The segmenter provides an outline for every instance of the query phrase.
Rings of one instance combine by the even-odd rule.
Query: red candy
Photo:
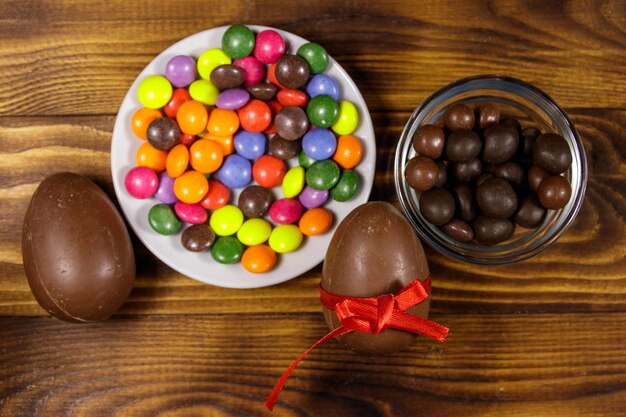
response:
[[[164,110],[167,116],[171,118],[176,118],[178,110],[183,103],[192,99],[190,94],[188,90],[184,88],[175,89],[169,102],[164,106]]]
[[[281,35],[273,30],[265,30],[257,34],[254,51],[254,55],[262,64],[274,64],[285,52],[285,43]]]
[[[196,136],[183,133],[182,133],[179,139],[181,144],[188,146],[191,146],[194,142],[196,138]]]
[[[265,66],[256,58],[252,56],[248,56],[243,58],[235,60],[232,64],[239,67],[244,70],[244,82],[246,86],[249,86],[256,83],[262,82],[265,77]]]
[[[264,155],[255,161],[252,168],[252,175],[254,180],[260,185],[267,188],[272,188],[281,184],[286,173],[286,167],[285,162],[271,155]]]
[[[230,196],[230,192],[228,188],[223,184],[219,181],[215,180],[208,180],[209,188],[208,192],[203,199],[199,204],[206,209],[211,210],[215,210],[225,205],[229,202]]]
[[[272,115],[269,106],[264,102],[257,99],[253,99],[246,104],[245,106],[238,110],[238,114],[241,127],[245,130],[257,133],[261,132],[268,128],[272,120]]]
[[[307,105],[309,101],[309,99],[306,93],[300,90],[294,89],[282,89],[277,94],[277,98],[280,103],[284,106],[292,106],[303,107]]]
[[[190,204],[179,201],[176,202],[174,207],[177,217],[183,221],[190,224],[201,224],[206,222],[208,218],[208,214],[204,208],[198,204]]]
[[[277,81],[275,74],[275,68],[276,64],[274,63],[269,66],[267,75],[270,82],[281,89],[285,89],[287,87],[285,87]]]
[[[289,198],[284,198],[276,201],[270,206],[269,213],[270,218],[276,223],[281,224],[291,224],[297,222],[301,217],[303,210],[303,206],[297,199]]]

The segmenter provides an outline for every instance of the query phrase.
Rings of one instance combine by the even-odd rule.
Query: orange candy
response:
[[[333,217],[331,212],[324,208],[318,207],[306,211],[302,216],[299,223],[299,229],[304,235],[311,236],[322,234],[329,230],[330,226],[332,225]]]
[[[196,135],[205,130],[209,118],[207,109],[204,104],[194,100],[190,100],[181,104],[176,115],[176,119],[182,132],[189,135]]]
[[[232,110],[227,110],[218,108],[214,108],[210,115],[207,128],[209,134],[225,137],[233,135],[239,127],[239,119],[236,112]]]
[[[192,170],[184,173],[174,180],[174,192],[177,198],[184,203],[193,204],[200,202],[207,193],[209,188],[207,179],[202,173]]]
[[[162,113],[156,109],[145,108],[141,108],[135,112],[132,118],[132,129],[136,136],[143,140],[147,140],[147,129],[151,122],[157,119],[162,117]]]
[[[286,87],[279,83],[277,79],[276,80],[275,71],[276,63],[274,63],[269,66],[268,71],[268,78],[270,82],[281,89],[285,89]]]
[[[137,151],[136,158],[137,165],[147,167],[153,170],[158,173],[164,171],[166,167],[167,152],[154,148],[150,143],[146,142],[141,145]]]
[[[276,115],[284,106],[280,103],[278,101],[272,100],[273,101],[268,101],[267,104],[270,109],[271,115],[271,120],[270,124],[267,129],[264,130],[263,133],[268,134],[274,134],[276,133],[276,129],[274,121]]]
[[[258,245],[254,246],[248,247],[243,254],[241,260],[243,267],[248,271],[252,273],[263,273],[272,269],[276,262],[277,257],[275,252],[267,245]]]
[[[175,178],[183,174],[186,170],[188,166],[189,162],[189,152],[187,148],[184,144],[178,144],[173,147],[169,152],[166,159],[166,169],[167,173],[170,177]]]
[[[225,136],[223,137],[210,134],[206,134],[203,138],[211,140],[217,143],[222,147],[223,157],[229,155],[235,152],[234,145],[233,136]]]
[[[189,151],[190,157],[190,163],[194,170],[204,174],[212,173],[218,170],[222,163],[223,159],[223,151],[221,146],[217,143],[208,139],[201,139],[194,142],[191,146]]]
[[[332,159],[344,169],[352,169],[359,163],[362,157],[362,145],[358,138],[352,135],[343,135],[338,138],[336,151],[332,158]]]

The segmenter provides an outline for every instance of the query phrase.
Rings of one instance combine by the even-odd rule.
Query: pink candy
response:
[[[198,204],[190,204],[178,201],[174,207],[175,212],[178,218],[187,223],[192,224],[201,224],[206,222],[208,218],[207,211],[203,207]]]
[[[275,201],[270,207],[269,212],[270,217],[276,224],[291,224],[296,222],[301,217],[303,210],[303,206],[297,199],[289,198],[284,198]]]
[[[281,35],[273,30],[266,30],[259,33],[256,38],[256,42],[253,54],[262,64],[272,64],[279,60],[278,59],[284,55],[285,51],[285,43]]]
[[[261,62],[256,58],[252,56],[248,56],[243,58],[235,60],[233,64],[243,69],[244,71],[244,81],[246,86],[261,82],[265,79],[265,68]]]
[[[157,190],[159,182],[156,173],[147,167],[140,166],[130,169],[125,177],[124,184],[127,191],[130,195],[138,199],[145,199],[153,196]]]

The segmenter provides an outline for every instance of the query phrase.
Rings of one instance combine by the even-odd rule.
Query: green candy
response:
[[[311,124],[321,128],[328,128],[337,120],[339,113],[339,105],[333,98],[328,95],[323,94],[314,97],[308,102],[306,113]]]
[[[243,58],[251,54],[255,45],[255,35],[249,28],[244,25],[232,25],[225,32],[222,39],[222,49],[228,56],[234,59],[238,59]]]
[[[244,248],[241,242],[235,236],[228,236],[224,237],[218,237],[211,249],[211,255],[214,260],[222,264],[231,264],[239,261],[243,253]]]
[[[309,66],[311,74],[316,74],[323,73],[327,68],[329,64],[329,56],[325,48],[320,45],[316,43],[306,43],[301,46],[297,51],[297,55],[301,56],[305,60]]]
[[[301,151],[298,158],[299,164],[301,166],[305,168],[306,169],[310,168],[316,161],[316,160],[310,157],[303,151]]]
[[[336,185],[330,190],[330,194],[333,199],[339,202],[344,202],[350,200],[354,195],[356,191],[358,184],[358,178],[355,172],[351,170],[344,170],[340,177],[340,178]]]
[[[181,221],[179,220],[170,206],[165,204],[157,204],[150,209],[148,216],[148,220],[151,227],[157,232],[164,235],[171,235],[177,233],[181,227]]]
[[[337,164],[331,160],[322,160],[314,163],[307,171],[305,176],[307,185],[316,190],[328,190],[335,186],[338,182],[340,177],[340,170]]]

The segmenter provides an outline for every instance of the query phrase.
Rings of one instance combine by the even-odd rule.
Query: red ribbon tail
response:
[[[282,375],[275,385],[263,405],[272,412],[279,395],[283,388],[285,383],[295,368],[307,355],[311,351],[318,346],[332,339],[354,331],[343,326],[340,326],[323,337],[298,357]]]

